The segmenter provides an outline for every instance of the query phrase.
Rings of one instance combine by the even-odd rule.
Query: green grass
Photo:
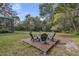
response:
[[[29,32],[16,32],[14,33],[10,33],[0,34],[0,56],[22,56],[35,55],[33,56],[40,55],[45,55],[41,52],[43,51],[40,51],[26,43],[20,42],[18,41],[21,39],[25,39],[30,37],[28,33]],[[55,48],[51,49],[50,53],[47,55],[67,55],[63,53],[65,52],[62,52],[63,47],[61,46],[59,44],[59,47],[56,46]],[[79,38],[78,40],[79,36],[72,35],[68,36],[70,35],[64,35],[67,37],[72,37],[75,39],[73,40],[74,42],[79,44]],[[41,33],[38,32],[33,32],[34,35],[39,34]],[[40,32],[43,33],[45,32]],[[62,47],[62,49],[60,48]]]
[[[15,52],[17,47],[18,49],[21,45],[18,41],[19,39],[28,38],[30,36],[26,33],[7,33],[5,34],[0,34],[0,55],[9,55],[14,54]],[[28,45],[28,44],[27,43],[27,45]],[[17,54],[15,54],[15,55],[16,55]],[[14,53],[13,53],[13,52],[14,52]]]
[[[78,44],[79,47],[79,33],[75,33],[72,35],[74,39],[72,40],[77,44]]]
[[[29,32],[16,32],[14,33],[10,33],[0,34],[0,56],[23,56],[21,55],[25,56],[26,54],[26,56],[31,55],[42,55],[42,52],[33,47],[26,43],[20,42],[18,41],[21,39],[26,39],[30,37],[28,33]],[[33,32],[34,35],[39,34],[38,32]]]

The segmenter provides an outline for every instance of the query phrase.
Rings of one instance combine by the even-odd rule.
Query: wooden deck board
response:
[[[29,37],[29,39],[28,39],[21,39],[21,41],[25,42],[31,45],[36,48],[42,50],[40,51],[46,52],[56,44],[58,40],[54,41],[56,42],[48,41],[48,44],[44,44],[40,42],[32,42]]]

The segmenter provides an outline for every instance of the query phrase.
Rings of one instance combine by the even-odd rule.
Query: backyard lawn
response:
[[[30,46],[29,44],[25,43],[19,42],[20,39],[28,38],[29,36],[28,32],[24,33],[25,32],[17,32],[13,33],[10,33],[0,34],[0,55],[38,55],[36,54],[40,52],[40,51]],[[34,34],[36,34],[35,32]]]
[[[36,56],[37,55],[42,55],[40,56],[44,55],[43,52],[37,49],[26,43],[21,42],[18,40],[23,39],[25,39],[30,37],[28,33],[29,32],[13,32],[15,33],[10,33],[0,34],[0,55],[4,55],[7,56],[5,55],[19,56],[20,54],[20,56],[24,55],[22,56],[26,56],[30,55],[28,56],[32,55]],[[75,51],[78,53],[71,53],[66,50],[65,49],[63,44],[59,44],[57,45],[49,51],[47,55],[79,55],[79,51]],[[67,39],[64,38],[68,38],[68,40],[70,40],[74,42],[77,46],[79,49],[79,41],[78,37],[74,37],[76,36],[70,34],[70,35],[63,34],[61,33],[57,33],[57,34],[56,38],[59,39],[61,39],[62,43],[64,40],[66,42],[67,41],[68,43]],[[34,32],[33,34],[40,34],[38,32]]]

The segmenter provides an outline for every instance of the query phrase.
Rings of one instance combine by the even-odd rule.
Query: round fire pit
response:
[[[46,41],[46,40],[48,36],[46,33],[42,33],[44,34],[41,34],[41,41]]]

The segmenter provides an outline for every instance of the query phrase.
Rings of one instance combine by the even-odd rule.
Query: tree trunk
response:
[[[74,21],[74,17],[71,17],[71,22],[75,32],[77,32],[76,25],[75,26],[73,19]]]
[[[11,25],[10,23],[11,27],[11,32],[14,32],[14,21],[15,20],[11,19]]]

